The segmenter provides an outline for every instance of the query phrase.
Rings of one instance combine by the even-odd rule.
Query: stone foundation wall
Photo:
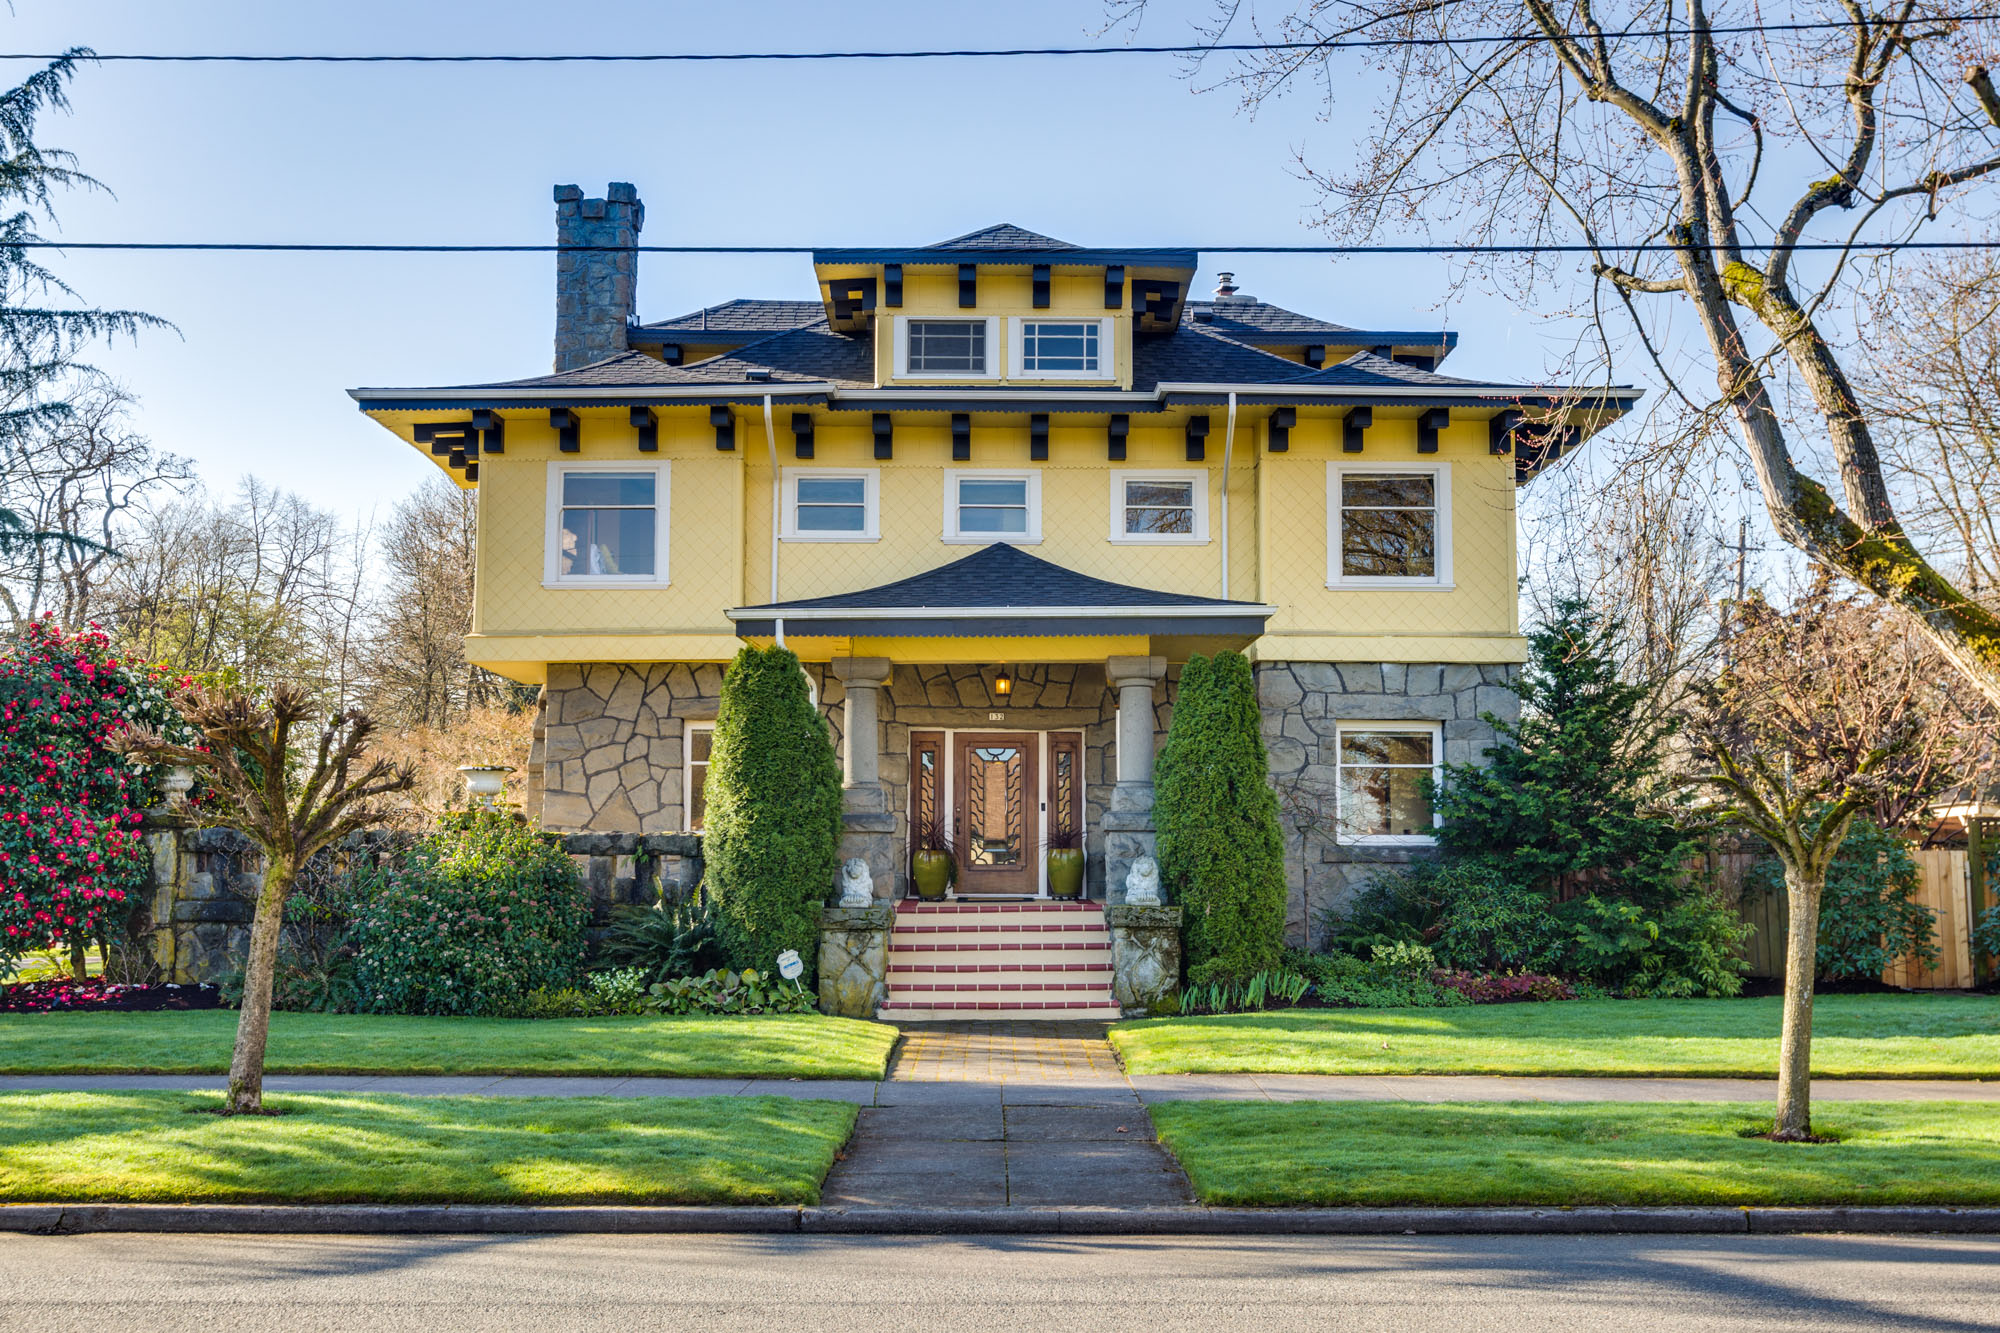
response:
[[[1476,763],[1499,737],[1482,715],[1489,713],[1510,721],[1519,717],[1519,700],[1509,686],[1518,668],[1507,665],[1260,662],[1255,671],[1271,780],[1278,792],[1286,837],[1289,896],[1287,934],[1289,943],[1316,947],[1323,943],[1328,911],[1344,905],[1384,868],[1435,856],[1428,848],[1355,846],[1341,843],[1335,837],[1335,734],[1339,720],[1440,722],[1444,764]]]
[[[684,831],[685,722],[713,720],[718,712],[721,664],[653,664],[551,664],[544,689],[535,748],[530,760],[529,813],[551,830],[614,833],[664,833]]]

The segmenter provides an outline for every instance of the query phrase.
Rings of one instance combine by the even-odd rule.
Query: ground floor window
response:
[[[685,827],[688,832],[700,831],[704,826],[705,804],[705,782],[710,758],[714,727],[712,722],[686,724],[684,758]]]
[[[1427,791],[1440,777],[1441,727],[1434,723],[1398,723],[1344,722],[1339,724],[1337,742],[1336,820],[1338,840],[1345,843],[1426,844],[1435,841],[1436,813]]]

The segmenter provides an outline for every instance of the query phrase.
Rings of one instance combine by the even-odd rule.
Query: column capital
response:
[[[1149,687],[1166,676],[1167,660],[1160,656],[1113,656],[1106,659],[1107,682],[1114,688],[1142,685]]]
[[[831,660],[830,665],[832,674],[849,688],[860,687],[884,688],[889,682],[893,668],[890,659],[883,657],[838,657]]]

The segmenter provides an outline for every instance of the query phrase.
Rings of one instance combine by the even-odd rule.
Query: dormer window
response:
[[[1025,318],[1012,321],[1010,330],[1011,376],[1026,379],[1110,379],[1112,329],[1111,320],[1069,320]]]
[[[898,375],[949,377],[989,377],[995,372],[992,321],[988,319],[902,319],[897,326]]]

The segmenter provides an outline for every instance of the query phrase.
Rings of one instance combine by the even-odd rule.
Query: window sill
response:
[[[781,535],[781,541],[790,544],[835,544],[872,543],[880,541],[879,534],[804,534],[786,533]]]
[[[988,545],[999,543],[1018,545],[1040,545],[1043,539],[1040,534],[1022,535],[996,534],[970,534],[960,535],[948,534],[942,537],[942,543],[949,545]]]
[[[1144,536],[1122,533],[1114,533],[1107,539],[1110,543],[1120,545],[1161,546],[1203,546],[1211,543],[1211,538],[1206,535],[1184,536],[1163,535],[1157,536]]]
[[[1364,848],[1435,848],[1439,843],[1434,835],[1368,835],[1354,838],[1336,838],[1336,846]]]
[[[625,579],[605,577],[592,579],[567,579],[555,581],[543,580],[542,587],[546,590],[574,591],[581,590],[613,590],[664,589],[671,586],[670,580],[645,579]]]
[[[1344,591],[1392,590],[1410,592],[1445,592],[1456,591],[1455,583],[1430,580],[1383,577],[1330,580],[1325,584],[1329,590]]]

